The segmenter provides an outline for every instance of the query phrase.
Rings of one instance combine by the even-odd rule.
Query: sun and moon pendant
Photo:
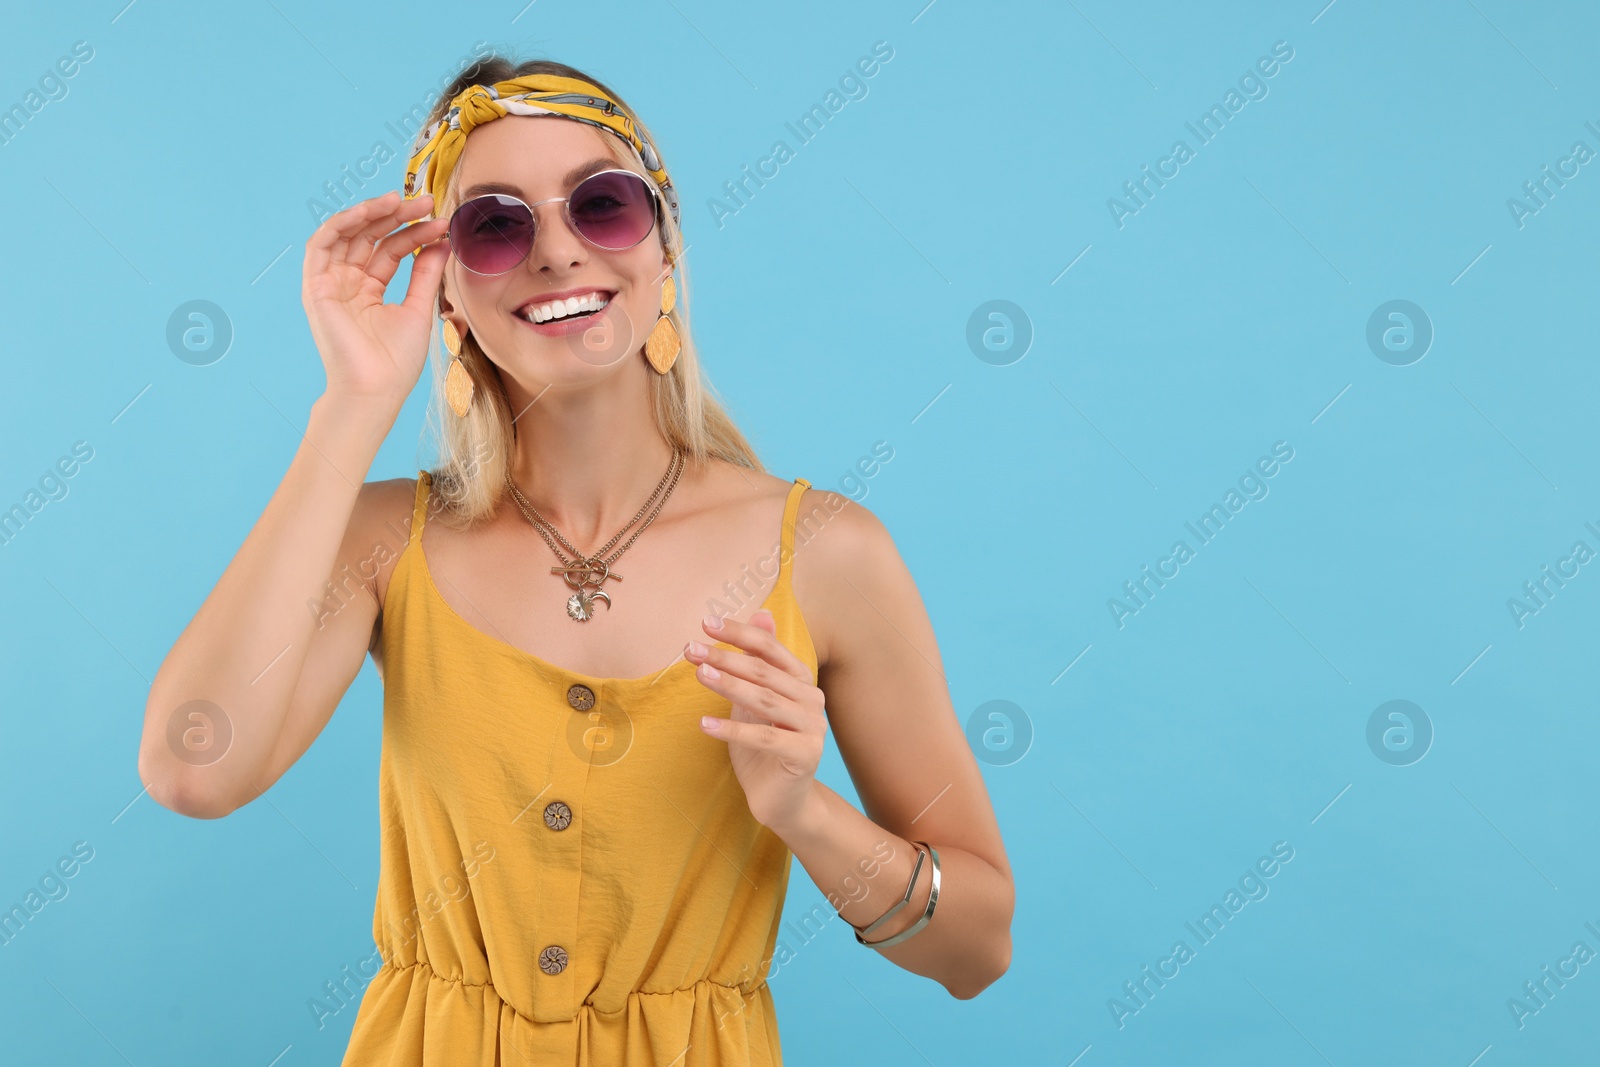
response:
[[[561,573],[567,583],[574,591],[567,601],[567,614],[578,621],[586,621],[596,614],[598,603],[603,602],[609,611],[611,600],[607,593],[599,588],[606,579],[622,580],[622,576],[611,571],[607,563],[599,559],[577,559],[564,566],[551,567],[551,573]]]

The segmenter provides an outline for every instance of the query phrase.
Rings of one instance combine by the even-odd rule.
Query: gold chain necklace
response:
[[[507,471],[506,484],[518,507],[561,561],[561,565],[550,568],[552,573],[561,573],[573,592],[566,603],[569,616],[578,621],[585,621],[594,616],[596,601],[604,601],[609,611],[611,599],[599,586],[610,577],[622,581],[622,575],[610,571],[610,566],[654,520],[673,490],[684,465],[684,452],[674,447],[668,469],[638,513],[603,547],[589,556],[578,551],[552,524],[545,520],[521,493]],[[643,523],[625,543],[606,559],[606,554],[629,529],[641,519],[658,495],[660,499]],[[552,539],[552,534],[574,557],[569,560]]]

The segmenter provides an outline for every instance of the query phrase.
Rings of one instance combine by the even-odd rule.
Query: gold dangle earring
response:
[[[675,282],[669,268],[662,290],[660,305],[661,314],[646,340],[645,353],[653,369],[664,376],[671,368],[681,348],[681,340],[669,316],[675,305]]]
[[[470,409],[474,397],[475,387],[471,376],[459,356],[463,339],[454,325],[448,318],[442,318],[442,331],[444,347],[453,357],[446,376],[445,387],[447,403],[458,417],[465,417]]]

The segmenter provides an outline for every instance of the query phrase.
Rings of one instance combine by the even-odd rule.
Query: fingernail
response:
[[[691,655],[703,656],[707,655],[709,650],[707,646],[696,641],[689,641],[686,648]]]
[[[701,720],[701,725],[703,729],[714,732],[719,721],[716,717],[710,716],[703,716]]]
[[[706,615],[703,620],[704,624],[708,629],[715,630],[720,630],[723,624],[722,619],[714,615]]]
[[[719,671],[708,662],[700,665],[700,670],[703,676],[709,680],[716,680],[721,676]]]

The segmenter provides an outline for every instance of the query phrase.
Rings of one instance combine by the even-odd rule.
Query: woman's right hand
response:
[[[440,240],[448,228],[448,218],[415,223],[433,209],[430,193],[405,201],[393,190],[342,210],[324,221],[308,240],[303,269],[302,300],[327,377],[327,392],[347,399],[390,405],[397,411],[418,380],[426,360],[435,297],[449,251],[448,241]],[[383,296],[402,259],[420,246],[402,303],[383,304]]]

